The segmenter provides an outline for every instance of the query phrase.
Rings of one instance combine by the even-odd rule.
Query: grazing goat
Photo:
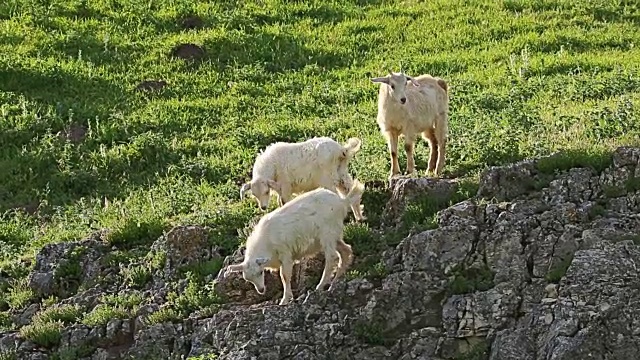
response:
[[[405,143],[404,147],[407,155],[407,173],[411,174],[415,171],[414,154],[415,141],[417,134],[421,133],[423,138],[429,143],[430,155],[427,172],[434,172],[436,176],[440,175],[445,165],[445,156],[448,131],[448,123],[449,101],[447,83],[441,78],[423,75],[414,78],[406,75],[402,69],[399,74],[389,71],[389,76],[372,78],[372,82],[381,84],[379,89],[377,123],[388,144],[392,164],[389,179],[400,173],[398,161],[398,138],[403,135]],[[413,84],[408,86],[408,81]]]
[[[267,211],[272,191],[277,193],[280,207],[291,200],[293,194],[298,194],[322,187],[338,193],[344,196],[351,188],[353,179],[348,172],[348,163],[361,148],[361,140],[357,138],[350,138],[344,146],[329,137],[316,137],[305,141],[296,143],[279,142],[271,144],[261,153],[257,156],[253,169],[252,180],[244,184],[240,190],[240,198],[244,198],[245,193],[250,193],[256,198],[258,205],[263,211]],[[363,214],[363,206],[357,203],[351,208],[357,221],[366,219]]]
[[[290,283],[294,264],[304,259],[311,257],[322,251],[324,252],[325,265],[322,277],[315,290],[321,290],[330,282],[330,290],[338,278],[344,274],[351,263],[353,254],[350,246],[343,241],[344,220],[349,212],[349,208],[360,202],[365,186],[356,179],[346,197],[342,197],[336,193],[322,187],[303,194],[261,218],[248,238],[243,262],[226,266],[224,277],[233,272],[242,271],[244,279],[252,283],[259,294],[265,294],[264,270],[274,271],[279,269],[284,292],[279,305],[286,305],[293,297]],[[338,268],[331,282],[330,277],[336,264],[338,259]]]

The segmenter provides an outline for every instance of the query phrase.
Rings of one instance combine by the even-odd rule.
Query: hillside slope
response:
[[[248,179],[256,152],[275,141],[299,141],[315,136],[331,136],[340,142],[357,135],[364,144],[349,168],[365,185],[365,223],[346,222],[345,240],[353,246],[356,260],[342,291],[312,296],[310,302],[285,310],[266,307],[267,320],[306,312],[312,304],[330,313],[343,304],[358,319],[329,320],[335,337],[329,348],[361,354],[404,353],[414,340],[427,350],[433,338],[452,339],[456,336],[431,329],[440,320],[452,330],[451,310],[412,325],[380,326],[377,291],[402,285],[396,278],[429,269],[427,305],[456,298],[456,309],[472,295],[455,298],[450,293],[490,292],[503,280],[482,268],[477,278],[464,271],[446,281],[425,261],[410,266],[406,247],[427,230],[454,226],[436,214],[481,192],[471,206],[485,217],[463,220],[485,232],[496,232],[489,211],[505,213],[486,204],[492,196],[527,181],[527,192],[548,188],[550,170],[585,167],[599,173],[611,165],[609,153],[620,145],[637,146],[640,135],[638,104],[640,92],[639,8],[631,2],[610,0],[398,1],[365,0],[292,2],[279,0],[194,2],[190,0],[9,0],[0,2],[0,335],[1,360],[11,359],[17,339],[19,357],[69,359],[145,352],[150,340],[176,332],[156,349],[182,356],[209,348],[215,352],[241,358],[237,343],[208,334],[194,318],[227,327],[231,316],[257,316],[281,291],[276,277],[270,280],[268,293],[261,298],[238,277],[215,283],[220,268],[240,253],[245,236],[260,213],[252,201],[239,199],[239,186]],[[444,179],[400,180],[390,188],[385,182],[389,167],[387,147],[375,123],[377,87],[368,80],[402,64],[411,75],[430,73],[447,79],[451,93],[451,120]],[[570,150],[561,167],[555,160],[542,167],[542,177],[502,178],[499,171],[478,180],[481,170],[546,155],[558,150]],[[634,197],[598,179],[608,203],[593,207],[593,215],[624,218],[634,210]],[[281,355],[297,353],[321,353],[306,329],[281,347]],[[296,287],[300,297],[317,282],[320,258],[297,270]],[[482,314],[492,329],[523,329],[520,315],[504,315],[500,326]],[[292,325],[287,320],[270,329],[300,328],[329,321],[323,314]],[[416,166],[424,175],[428,147],[420,140],[416,148]],[[517,300],[525,295],[518,268],[508,274]],[[536,335],[538,343],[532,358],[542,357],[550,343]],[[473,233],[462,245],[483,244],[484,236]],[[499,347],[498,337],[488,330],[491,352]],[[509,187],[490,191],[478,181]],[[557,332],[574,339],[574,327]],[[446,254],[456,249],[454,242],[442,245]],[[552,195],[562,201],[575,190]],[[438,349],[437,356],[451,358],[453,353]],[[588,220],[596,228],[617,228]],[[460,317],[481,315],[461,309]],[[533,324],[536,334],[552,334]],[[344,297],[358,288],[363,296]],[[592,324],[580,317],[579,329]],[[406,162],[403,150],[399,153],[401,167]],[[611,171],[626,167],[615,162]],[[371,345],[384,343],[385,351]]]

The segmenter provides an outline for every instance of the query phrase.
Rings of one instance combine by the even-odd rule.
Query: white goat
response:
[[[421,133],[423,138],[429,143],[430,155],[427,172],[435,172],[436,177],[440,175],[445,165],[445,156],[448,131],[448,123],[449,101],[447,83],[441,78],[424,75],[413,78],[405,74],[402,68],[399,74],[389,71],[389,75],[370,79],[375,83],[381,83],[379,91],[377,122],[388,145],[392,163],[389,179],[400,173],[397,150],[399,137],[403,135],[405,142],[405,149],[407,157],[407,173],[411,174],[415,171],[414,154],[414,148],[417,134]],[[412,82],[412,86],[407,86],[408,82]]]
[[[313,190],[322,187],[338,193],[344,196],[351,188],[353,179],[348,172],[348,163],[361,148],[361,140],[357,138],[350,138],[344,146],[329,137],[316,137],[305,141],[296,143],[279,142],[271,144],[257,156],[253,169],[252,180],[244,184],[240,190],[240,198],[244,198],[245,193],[249,192],[256,198],[258,205],[264,212],[268,207],[272,190],[278,195],[279,206],[283,205],[290,201],[293,195]],[[351,208],[357,221],[366,219],[363,214],[363,206],[358,203]]]
[[[259,294],[265,294],[264,270],[274,271],[279,269],[284,292],[279,305],[286,305],[293,297],[290,281],[295,263],[324,251],[325,265],[322,277],[315,290],[323,289],[330,282],[330,290],[337,279],[345,273],[352,261],[352,247],[343,241],[344,220],[349,212],[349,207],[359,203],[365,186],[356,179],[346,197],[342,197],[336,193],[322,187],[303,194],[261,218],[248,238],[243,263],[229,265],[225,270],[224,277],[233,272],[242,271],[244,279],[252,283]],[[332,280],[329,279],[336,263],[338,259],[338,268]]]

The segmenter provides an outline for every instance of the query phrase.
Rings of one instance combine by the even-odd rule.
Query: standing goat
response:
[[[351,187],[353,180],[348,171],[348,163],[361,148],[361,140],[357,138],[350,138],[344,146],[329,137],[316,137],[305,141],[296,143],[279,142],[271,144],[256,158],[253,169],[252,180],[244,184],[240,190],[241,200],[246,193],[251,193],[256,199],[260,208],[266,211],[273,191],[278,194],[280,207],[291,200],[293,195],[313,190],[320,187],[345,195]],[[364,220],[363,207],[360,203],[355,203],[352,208],[356,220]]]
[[[407,173],[411,174],[415,171],[414,150],[416,137],[420,132],[429,145],[430,155],[427,172],[434,172],[436,176],[440,175],[445,165],[445,156],[448,131],[448,119],[449,103],[447,83],[441,78],[424,75],[413,78],[405,74],[402,69],[398,74],[389,70],[389,75],[370,79],[374,83],[380,83],[377,120],[380,129],[388,144],[392,164],[389,179],[400,173],[398,161],[398,137],[404,137],[407,160]]]
[[[225,270],[224,277],[233,272],[242,271],[244,279],[252,283],[259,294],[265,294],[264,270],[274,271],[279,269],[284,292],[279,305],[286,305],[293,297],[290,283],[294,264],[319,252],[324,251],[325,263],[324,271],[316,290],[320,290],[331,282],[330,290],[338,278],[344,274],[352,261],[352,247],[343,241],[344,220],[350,208],[359,203],[365,186],[356,179],[345,198],[332,191],[322,188],[307,192],[262,217],[247,240],[243,263],[229,265]],[[330,278],[336,263],[338,259],[338,269],[332,281]]]

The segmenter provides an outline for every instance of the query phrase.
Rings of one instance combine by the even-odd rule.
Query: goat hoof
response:
[[[286,305],[292,300],[290,299],[282,299],[279,303],[280,306]]]

